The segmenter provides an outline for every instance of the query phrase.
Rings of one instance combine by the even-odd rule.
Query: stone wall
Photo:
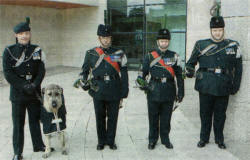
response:
[[[250,62],[250,44],[250,11],[249,7],[250,3],[250,0],[222,0],[222,15],[225,19],[226,27],[226,37],[236,40],[240,43],[240,47],[243,58],[243,73],[240,91],[235,95],[230,97],[230,102],[228,108],[227,117],[228,115],[227,121],[225,127],[225,132],[227,133],[227,137],[231,140],[250,143],[250,126],[249,128],[250,120],[250,115],[249,117],[250,109],[250,78],[249,80],[250,75],[249,71],[250,67],[249,68]]]
[[[61,35],[63,35],[62,39],[64,39],[63,44],[61,47],[62,51],[63,58],[62,65],[67,66],[81,67],[85,54],[86,51],[98,45],[99,45],[97,37],[97,28],[100,23],[104,24],[104,11],[106,8],[106,1],[104,0],[100,0],[99,3],[99,7],[88,7],[80,9],[68,9],[63,11],[63,25],[62,29],[64,33]]]

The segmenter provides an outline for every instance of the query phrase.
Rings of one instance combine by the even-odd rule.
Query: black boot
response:
[[[97,150],[103,150],[104,148],[104,144],[98,144],[97,146]]]
[[[206,141],[200,140],[197,145],[197,147],[201,148],[205,147],[206,143],[207,144],[209,143]]]
[[[148,148],[149,150],[153,150],[155,147],[155,145],[157,144],[152,142],[148,144]]]
[[[11,160],[23,160],[23,156],[21,155],[14,155],[13,159]]]
[[[114,142],[113,144],[109,144],[109,148],[113,150],[117,150],[117,146]]]
[[[164,144],[166,148],[171,149],[173,149],[173,146],[171,142],[168,142]]]
[[[226,146],[224,142],[217,142],[215,143],[219,145],[217,146],[221,149],[226,149]]]

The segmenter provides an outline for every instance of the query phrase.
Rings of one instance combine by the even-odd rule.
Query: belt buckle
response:
[[[106,76],[104,76],[104,81],[110,81],[110,76],[108,75]]]
[[[32,79],[32,75],[26,75],[26,80],[31,80]]]
[[[220,68],[216,68],[215,71],[216,74],[220,74],[222,71]]]
[[[168,82],[167,81],[167,78],[165,77],[163,78],[161,78],[161,82],[164,83]]]

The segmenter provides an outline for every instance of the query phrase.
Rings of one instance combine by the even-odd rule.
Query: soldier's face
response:
[[[31,32],[29,31],[24,31],[26,32],[22,32],[15,34],[16,39],[17,37],[18,43],[25,45],[29,43],[31,38]]]
[[[111,46],[111,36],[105,37],[99,36],[99,40],[103,48],[107,48]]]
[[[213,40],[218,41],[220,41],[224,39],[224,28],[212,28],[211,31],[211,35],[213,39]]]
[[[169,44],[170,41],[167,39],[159,39],[158,41],[157,39],[157,44],[160,49],[165,50],[168,48]]]

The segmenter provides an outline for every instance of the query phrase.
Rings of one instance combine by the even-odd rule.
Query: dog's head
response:
[[[44,107],[47,111],[48,112],[57,112],[60,107],[62,106],[63,102],[63,90],[59,85],[51,84],[46,87],[42,88],[43,105]]]

